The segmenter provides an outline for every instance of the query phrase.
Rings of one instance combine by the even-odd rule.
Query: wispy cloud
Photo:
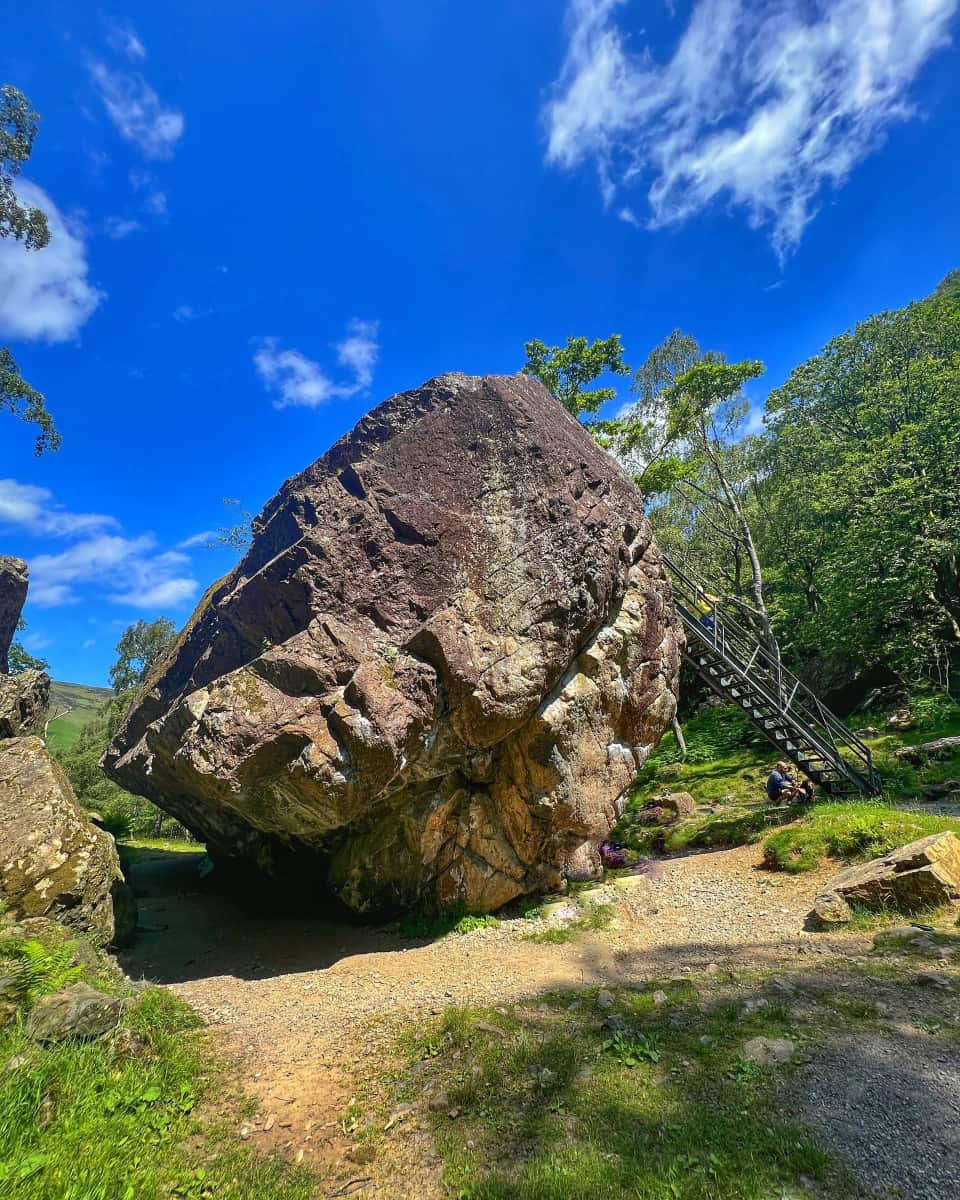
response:
[[[56,503],[51,492],[44,487],[21,483],[13,478],[0,479],[0,527],[17,528],[36,536],[68,537],[85,535],[119,527],[118,522],[110,515],[91,513],[73,513]]]
[[[96,640],[91,638],[84,641],[81,646],[82,649],[88,649],[94,647],[96,644]]]
[[[141,222],[135,219],[115,217],[108,217],[104,223],[104,231],[111,239],[120,240],[144,229]]]
[[[204,530],[188,537],[177,544],[177,549],[183,550],[206,547],[214,543],[217,536],[216,531],[210,530]]]
[[[174,551],[158,552],[155,540],[150,534],[132,538],[115,535],[102,535],[78,542],[60,553],[39,555],[30,560],[30,601],[41,607],[56,607],[79,602],[81,596],[78,589],[83,585],[92,585],[97,593],[113,603],[148,609],[175,607],[192,598],[197,590],[197,581],[183,573],[189,562],[187,555]]]
[[[568,10],[569,44],[554,98],[547,106],[548,162],[567,170],[591,161],[597,169],[605,203],[609,204],[621,187],[647,180],[648,222],[653,229],[686,220],[723,197],[745,210],[752,227],[768,227],[778,255],[793,249],[814,214],[823,187],[843,185],[853,168],[880,145],[890,125],[913,114],[908,90],[930,55],[949,42],[949,26],[960,0],[781,0],[777,4],[753,5],[744,0],[698,0],[669,61],[658,64],[648,46],[633,50],[615,17],[627,0],[571,0]]]
[[[137,147],[146,158],[159,160],[171,157],[184,128],[184,118],[181,112],[165,106],[156,92],[141,75],[129,71],[112,69],[98,59],[89,64],[90,74],[108,114],[121,137]]]
[[[0,239],[0,334],[19,339],[61,342],[74,338],[106,295],[90,282],[86,246],[82,231],[64,217],[48,195],[37,186],[25,180],[19,180],[15,189],[22,204],[40,208],[46,213],[51,234],[50,244],[42,250],[27,251],[13,239]]]
[[[72,542],[61,552],[35,555],[30,561],[30,602],[43,608],[80,602],[84,587],[108,602],[146,609],[174,608],[193,598],[199,585],[189,573],[189,557],[178,550],[163,550],[151,534],[125,537],[116,518],[103,514],[71,512],[56,502],[50,490],[11,479],[0,479],[0,530],[13,530],[29,536],[58,538]]]
[[[337,381],[318,363],[308,358],[297,349],[281,349],[277,338],[262,338],[254,355],[254,367],[267,390],[276,394],[273,406],[280,408],[295,406],[316,408],[334,399],[351,397],[370,388],[379,352],[379,322],[354,319],[348,325],[346,337],[335,346],[337,363],[349,372],[350,379]]]
[[[107,41],[112,49],[134,61],[139,61],[146,58],[146,50],[134,28],[129,22],[117,22],[110,23],[107,33]]]
[[[205,318],[213,314],[213,309],[208,308],[204,309],[199,309],[192,305],[188,304],[181,304],[172,313],[173,319],[181,323],[189,322]]]

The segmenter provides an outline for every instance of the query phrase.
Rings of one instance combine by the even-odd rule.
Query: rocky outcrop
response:
[[[855,904],[871,909],[895,908],[903,912],[913,912],[947,903],[960,897],[960,840],[952,831],[930,835],[904,846],[881,858],[852,866],[831,879],[817,902],[817,915],[824,921],[838,922],[850,917],[849,905]]]
[[[102,945],[123,943],[132,935],[135,919],[132,898],[124,882],[112,836],[90,824],[76,799],[68,780],[38,737],[26,737],[0,741],[0,899],[12,919],[48,917]]]
[[[122,1001],[93,988],[85,982],[77,982],[57,992],[40,998],[33,1006],[24,1024],[24,1034],[33,1040],[43,1042],[57,1042],[69,1040],[94,1040],[117,1028],[122,1012]]]
[[[525,376],[473,378],[448,374],[386,401],[311,467],[285,484],[257,521],[252,547],[235,570],[211,589],[134,704],[105,759],[106,772],[125,789],[147,796],[207,842],[215,858],[241,858],[288,875],[298,869],[290,855],[310,853],[302,872],[321,879],[353,909],[372,913],[437,901],[493,910],[519,894],[599,873],[598,846],[620,814],[624,792],[674,714],[679,646],[670,587],[634,484],[537,382]]]
[[[26,562],[21,559],[0,554],[0,675],[8,674],[9,670],[8,654],[26,597],[28,585],[28,571]]]
[[[50,678],[44,671],[30,669],[13,675],[0,675],[0,739],[13,738],[32,735],[43,735],[49,710]]]

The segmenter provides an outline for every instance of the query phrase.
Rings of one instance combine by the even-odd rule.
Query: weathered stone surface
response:
[[[70,1039],[91,1040],[104,1035],[117,1027],[122,1009],[121,1001],[97,990],[85,983],[79,982],[53,994],[41,998],[33,1005],[24,1027],[25,1034],[35,1041],[54,1042]]]
[[[785,1065],[792,1060],[796,1052],[796,1044],[789,1039],[758,1036],[745,1043],[743,1049],[744,1057],[749,1061],[760,1066],[770,1066]]]
[[[697,811],[696,801],[690,793],[681,791],[672,793],[660,799],[659,803],[665,808],[674,812],[677,816],[686,817],[695,815]]]
[[[857,903],[869,908],[895,907],[905,912],[943,904],[960,897],[960,839],[950,832],[931,835],[906,845],[884,857],[850,867],[827,883],[828,892],[836,893],[850,903]]]
[[[34,735],[43,736],[49,705],[50,679],[46,673],[31,669],[12,675],[0,675],[0,739]]]
[[[244,858],[290,874],[290,853],[310,850],[309,875],[322,879],[354,909],[369,912],[437,901],[493,910],[521,893],[600,873],[597,847],[621,812],[623,794],[674,714],[680,638],[668,581],[633,483],[536,381],[529,378],[446,375],[386,401],[310,468],[287,482],[261,515],[251,549],[236,569],[211,589],[140,695],[105,758],[106,772],[126,789],[146,795],[205,840],[216,857]]]
[[[113,838],[87,821],[66,777],[39,738],[29,737],[0,741],[0,897],[14,918],[49,917],[103,945],[118,942],[114,910],[114,893],[125,889]],[[121,938],[131,934],[129,910],[125,910]]]
[[[7,674],[9,670],[8,654],[26,597],[28,585],[28,575],[27,564],[21,559],[0,554],[0,674]]]
[[[952,757],[956,753],[960,752],[960,736],[951,736],[916,745],[902,747],[894,752],[894,757],[920,766],[927,761]]]
[[[847,923],[852,919],[853,912],[846,900],[837,891],[828,891],[817,896],[814,903],[813,916],[820,925],[826,928]]]

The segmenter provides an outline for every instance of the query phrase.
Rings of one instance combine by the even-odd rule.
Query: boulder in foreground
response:
[[[38,737],[20,737],[0,742],[0,897],[12,918],[48,917],[102,945],[122,944],[132,936],[135,920],[135,906],[122,875],[113,838],[87,819],[62,771]]]
[[[526,376],[473,378],[453,373],[385,401],[311,467],[286,483],[258,520],[251,548],[236,569],[212,587],[131,708],[104,760],[106,772],[123,788],[149,797],[205,841],[216,859],[253,862],[270,873],[320,880],[355,911],[380,913],[421,904],[495,909],[520,894],[599,874],[598,845],[621,814],[623,795],[675,713],[680,636],[665,572],[635,485],[539,383]]]
[[[817,902],[836,896],[845,905],[856,904],[871,909],[895,908],[903,912],[913,912],[947,903],[960,897],[960,839],[951,831],[931,835],[908,844],[883,857],[848,868],[827,882],[824,895]]]

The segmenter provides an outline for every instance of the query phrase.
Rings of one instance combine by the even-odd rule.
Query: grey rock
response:
[[[49,705],[50,680],[46,672],[30,669],[14,675],[0,674],[0,739],[13,738],[32,735],[42,736],[45,728]]]
[[[7,674],[9,670],[8,654],[27,594],[28,586],[28,569],[25,560],[0,554],[0,674]]]
[[[915,980],[918,986],[926,987],[949,992],[953,992],[955,985],[955,981],[949,974],[942,972],[931,971],[918,973]]]
[[[598,993],[596,1002],[598,1007],[602,1009],[609,1009],[613,1007],[616,1001],[615,995],[608,990],[602,989]]]
[[[850,921],[852,917],[852,911],[846,900],[834,890],[817,896],[814,903],[813,914],[817,922],[822,926],[827,928],[844,924]]]
[[[44,1042],[56,1042],[70,1039],[89,1040],[99,1038],[117,1027],[122,1009],[122,1003],[118,998],[107,995],[81,982],[53,994],[41,998],[33,1005],[24,1027],[25,1034],[33,1040]]]
[[[839,895],[850,904],[854,902],[872,909],[894,907],[905,913],[944,904],[960,896],[960,840],[952,831],[933,834],[905,845],[880,858],[847,868],[829,882],[828,891]]]
[[[743,1050],[744,1055],[749,1061],[761,1066],[771,1066],[787,1064],[792,1060],[796,1052],[796,1044],[789,1039],[760,1036],[752,1039],[745,1043]]]
[[[104,946],[114,942],[119,931],[113,897],[124,885],[113,838],[88,822],[64,773],[38,737],[26,737],[0,741],[0,829],[4,830],[0,851],[0,897],[15,919],[50,918]],[[120,932],[129,931],[131,904],[121,904]]]

